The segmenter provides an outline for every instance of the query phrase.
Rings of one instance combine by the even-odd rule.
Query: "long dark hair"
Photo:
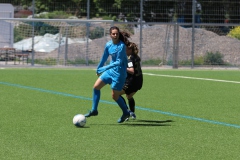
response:
[[[129,42],[128,38],[130,38],[130,34],[129,33],[120,31],[120,29],[116,26],[112,26],[109,30],[109,31],[111,35],[111,31],[115,29],[118,30],[119,34],[119,40],[120,40],[125,43],[126,46],[129,46]]]
[[[132,50],[132,53],[139,58],[140,62],[141,60],[141,59],[138,55],[139,50],[137,45],[133,42],[129,42],[129,45],[127,47]]]
[[[132,52],[136,55],[138,55],[139,50],[137,46],[134,42],[129,42],[129,46],[126,46],[131,49],[132,49]]]

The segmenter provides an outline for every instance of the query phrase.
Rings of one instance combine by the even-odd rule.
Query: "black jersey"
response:
[[[132,94],[130,93],[136,92],[142,88],[143,82],[143,78],[141,66],[141,62],[140,58],[136,55],[131,55],[129,56],[128,57],[128,68],[134,68],[134,74],[127,73],[127,76],[123,89],[127,95]]]
[[[128,68],[134,68],[134,74],[133,74],[128,73],[127,75],[127,79],[125,80],[129,82],[127,83],[131,82],[135,82],[139,80],[140,79],[142,79],[142,72],[141,65],[140,61],[141,63],[140,57],[137,57],[139,56],[133,54],[133,55],[128,56]]]

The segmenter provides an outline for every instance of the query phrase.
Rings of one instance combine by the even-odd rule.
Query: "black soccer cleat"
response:
[[[89,113],[85,114],[85,117],[97,116],[98,115],[98,111],[94,111],[96,110],[92,111],[89,111]]]

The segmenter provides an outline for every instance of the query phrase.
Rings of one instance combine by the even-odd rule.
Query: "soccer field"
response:
[[[72,123],[73,116],[79,113],[85,114],[91,109],[92,87],[96,79],[95,71],[91,69],[70,69],[18,68],[1,68],[0,73],[0,121],[1,125],[0,138],[1,145],[0,152],[1,159],[8,160],[45,160],[56,159],[60,160],[99,159],[109,160],[116,159],[133,159],[140,160],[144,159],[169,160],[240,160],[240,106],[239,92],[240,88],[240,70],[174,70],[170,69],[144,70],[144,81],[143,88],[135,95],[137,119],[118,124],[117,120],[122,114],[120,109],[112,99],[109,84],[101,90],[101,99],[99,105],[99,116],[87,118],[87,122],[84,128],[77,128]]]

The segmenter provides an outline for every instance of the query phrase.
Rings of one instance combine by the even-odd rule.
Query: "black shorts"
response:
[[[143,78],[142,76],[138,76],[137,78],[136,76],[134,80],[130,82],[127,80],[126,81],[124,85],[123,89],[127,95],[132,94],[130,93],[136,92],[142,88],[143,82]]]

